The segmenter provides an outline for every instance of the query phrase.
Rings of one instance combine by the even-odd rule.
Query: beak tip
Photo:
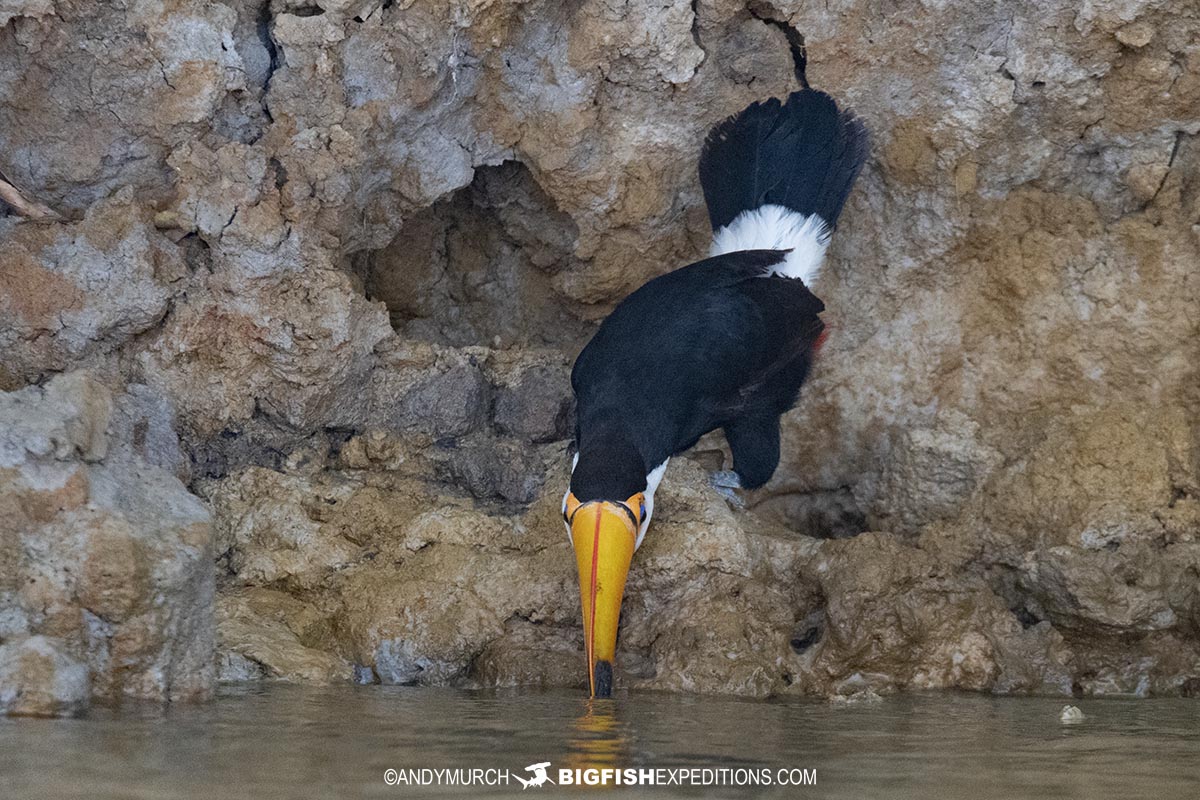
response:
[[[593,667],[594,687],[594,697],[599,698],[610,698],[612,694],[613,675],[611,662],[604,660],[598,660]]]

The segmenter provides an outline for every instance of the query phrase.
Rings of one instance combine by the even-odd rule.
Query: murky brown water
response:
[[[492,768],[529,778],[526,765],[549,760],[552,780],[561,768],[734,768],[758,775],[786,770],[816,770],[816,785],[765,788],[663,786],[611,788],[618,795],[651,797],[760,795],[835,798],[1154,798],[1200,798],[1200,702],[1192,700],[1080,700],[1086,720],[1069,726],[1058,721],[1063,701],[948,694],[908,695],[869,705],[838,707],[805,701],[767,702],[640,693],[592,704],[572,692],[474,692],[397,687],[343,687],[320,689],[276,685],[252,689],[225,689],[211,705],[97,711],[81,720],[0,720],[0,798],[265,798],[511,796],[524,792],[514,778],[508,785],[442,788],[384,784],[387,769]],[[568,793],[550,785],[530,788],[524,794],[543,797]]]

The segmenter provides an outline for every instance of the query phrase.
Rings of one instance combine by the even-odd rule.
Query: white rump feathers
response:
[[[801,279],[810,288],[817,275],[827,248],[831,233],[829,225],[818,215],[803,215],[779,205],[767,204],[756,209],[742,212],[732,222],[715,233],[709,256],[715,256],[738,251],[759,249],[790,250],[784,261],[772,268],[772,273],[785,277]]]

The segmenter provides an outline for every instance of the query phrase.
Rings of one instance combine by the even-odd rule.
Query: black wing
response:
[[[620,303],[577,359],[571,378],[578,405],[577,435],[583,448],[590,431],[599,432],[618,421],[638,445],[646,465],[652,466],[692,445],[704,433],[746,417],[769,413],[778,416],[795,402],[823,326],[818,316],[825,306],[800,280],[767,275],[770,267],[783,261],[783,251],[764,250],[735,252],[707,259],[651,280]]]

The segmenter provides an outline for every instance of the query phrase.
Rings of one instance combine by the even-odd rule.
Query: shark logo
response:
[[[534,773],[530,779],[524,779],[519,776],[514,776],[522,785],[523,790],[531,786],[540,787],[548,783],[553,784],[553,783],[546,771],[552,762],[540,762],[526,767],[526,771]]]

